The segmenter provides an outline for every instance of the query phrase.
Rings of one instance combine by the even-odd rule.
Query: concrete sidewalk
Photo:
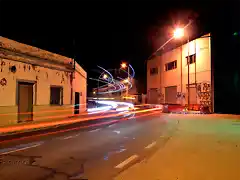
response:
[[[135,165],[134,166],[118,175],[114,180],[240,180],[240,122],[230,119],[208,116],[214,121],[210,121],[207,118],[195,119],[194,115],[186,117],[185,115],[171,115],[167,117],[169,121],[174,120],[179,120],[178,128],[172,137],[165,146],[157,150],[155,154],[147,160]]]

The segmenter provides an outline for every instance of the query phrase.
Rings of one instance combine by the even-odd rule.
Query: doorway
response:
[[[75,92],[75,103],[74,110],[74,114],[79,114],[80,112],[80,93],[79,92]]]
[[[159,103],[158,102],[158,89],[156,88],[151,88],[149,91],[148,99],[148,103],[155,104]]]
[[[191,87],[189,88],[190,94],[189,92],[190,98],[189,96],[190,101],[189,99],[191,105],[192,104],[197,104],[197,94],[196,87]]]
[[[177,87],[178,86],[169,86],[171,87],[166,87],[165,90],[165,103],[170,104],[176,104]]]
[[[18,123],[30,121],[34,120],[33,119],[33,87],[34,83],[20,82],[18,82]]]

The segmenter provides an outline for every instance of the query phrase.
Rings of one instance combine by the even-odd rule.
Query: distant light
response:
[[[107,79],[108,77],[107,73],[106,75],[105,73],[103,76],[104,79]]]
[[[135,99],[135,97],[128,96],[124,96],[123,98],[128,99]]]
[[[233,35],[236,36],[238,35],[238,32],[234,32]]]
[[[126,79],[125,78],[124,83],[128,83],[129,81],[130,80]]]
[[[122,68],[126,68],[127,66],[127,64],[126,63],[122,63],[121,66]]]
[[[94,94],[96,94],[95,90],[93,93]]]

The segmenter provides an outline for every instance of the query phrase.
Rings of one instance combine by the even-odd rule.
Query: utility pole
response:
[[[188,75],[187,73],[188,79],[188,109],[189,111],[190,99],[190,76],[189,78],[190,72],[189,74],[190,67],[189,69],[190,59],[189,55],[190,51],[189,53],[190,48],[189,45],[190,47],[189,40],[189,34],[187,35],[188,39],[188,55],[187,59],[188,71]]]
[[[127,85],[126,92],[126,97],[128,97],[129,90],[129,86]],[[128,66],[128,71],[127,69],[128,73],[128,79],[127,77],[128,80],[128,85],[129,83],[130,82],[129,75],[129,64]]]

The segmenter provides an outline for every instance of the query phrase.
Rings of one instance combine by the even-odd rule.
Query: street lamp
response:
[[[182,28],[176,28],[174,32],[174,37],[175,39],[179,39],[183,37],[184,35],[184,29]]]
[[[103,76],[103,79],[107,79],[108,77],[107,73],[106,75],[105,73]]]
[[[122,68],[126,68],[127,66],[127,64],[126,63],[122,63],[121,66]]]
[[[127,63],[122,63],[121,66],[124,70],[127,66],[127,70],[128,78],[127,76],[127,81],[128,83],[130,79],[129,78],[129,65],[125,64]],[[128,86],[127,84],[126,95],[127,97],[128,95],[128,90],[129,92],[128,87]],[[126,82],[126,80],[123,81]]]

